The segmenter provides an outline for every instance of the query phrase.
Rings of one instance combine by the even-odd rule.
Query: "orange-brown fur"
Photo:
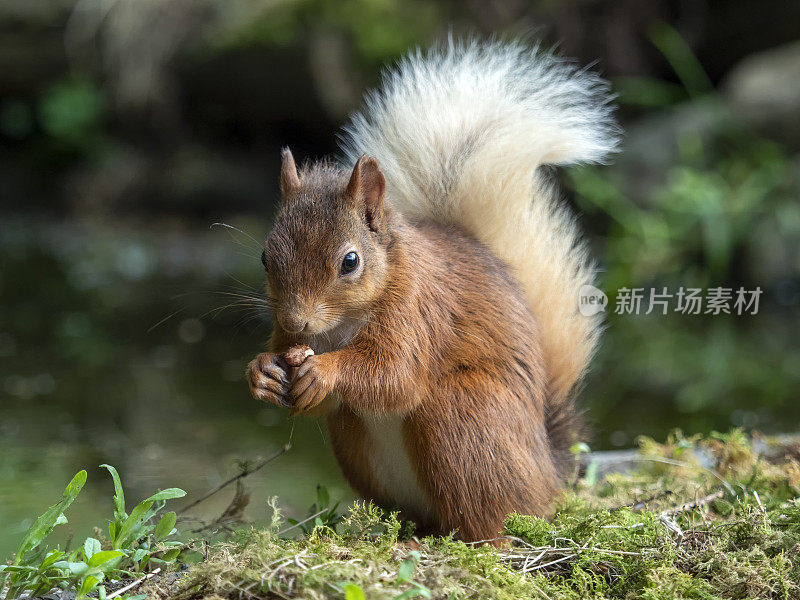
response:
[[[248,378],[255,398],[294,407],[294,411],[326,414],[335,454],[349,483],[364,497],[391,507],[397,494],[384,488],[370,468],[371,443],[363,419],[370,415],[403,415],[402,436],[413,470],[433,517],[411,513],[423,530],[441,533],[457,530],[460,538],[471,541],[496,537],[508,512],[545,515],[563,476],[567,439],[550,439],[548,421],[578,425],[571,403],[561,399],[556,405],[548,400],[548,376],[538,338],[536,320],[506,265],[481,243],[459,229],[426,223],[409,224],[384,198],[385,184],[376,160],[360,160],[351,175],[324,163],[309,167],[298,175],[289,151],[285,152],[282,179],[283,203],[265,247],[269,286],[277,308],[270,353],[260,355],[249,365]],[[308,344],[315,350],[290,381],[273,357],[295,343]],[[350,279],[337,273],[343,247],[356,247],[362,259],[362,273]]]

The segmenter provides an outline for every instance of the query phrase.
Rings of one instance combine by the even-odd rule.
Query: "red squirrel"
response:
[[[496,538],[509,512],[545,515],[571,464],[569,449],[581,425],[573,396],[598,342],[602,316],[583,316],[578,312],[579,288],[594,281],[596,271],[571,214],[549,182],[544,166],[604,161],[619,143],[606,85],[599,77],[541,50],[514,43],[451,42],[442,47],[412,54],[384,76],[382,87],[367,96],[365,110],[353,116],[343,135],[343,162],[311,162],[298,169],[290,150],[283,150],[280,183],[282,203],[262,253],[275,318],[269,351],[254,358],[246,374],[254,398],[292,408],[294,414],[325,415],[335,455],[347,480],[362,497],[399,510],[425,533],[455,533],[466,542]],[[315,353],[290,371],[280,354],[298,343],[310,346]]]

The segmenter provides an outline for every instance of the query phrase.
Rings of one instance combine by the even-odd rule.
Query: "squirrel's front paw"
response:
[[[270,353],[261,353],[249,363],[246,373],[251,393],[255,399],[269,402],[284,407],[289,407],[288,396],[290,384],[283,360],[278,355]]]
[[[319,405],[332,390],[335,382],[336,368],[331,358],[331,353],[307,357],[297,370],[294,376],[289,395],[292,401],[293,407],[292,414],[294,415],[309,411]]]

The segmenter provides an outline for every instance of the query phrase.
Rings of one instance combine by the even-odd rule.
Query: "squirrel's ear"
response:
[[[385,179],[381,171],[377,160],[363,155],[357,161],[348,184],[346,192],[348,197],[363,204],[368,225],[373,231],[378,232],[383,228],[383,209],[386,186]]]
[[[298,191],[300,187],[300,182],[294,158],[289,148],[286,147],[281,150],[282,161],[280,181],[281,191],[284,196],[292,194]]]

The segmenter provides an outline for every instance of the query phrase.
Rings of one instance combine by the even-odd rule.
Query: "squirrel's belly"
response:
[[[400,415],[361,415],[369,440],[368,458],[375,479],[389,496],[388,500],[412,517],[425,522],[431,521],[434,516],[427,495],[421,488],[404,443],[402,429],[404,417]]]

